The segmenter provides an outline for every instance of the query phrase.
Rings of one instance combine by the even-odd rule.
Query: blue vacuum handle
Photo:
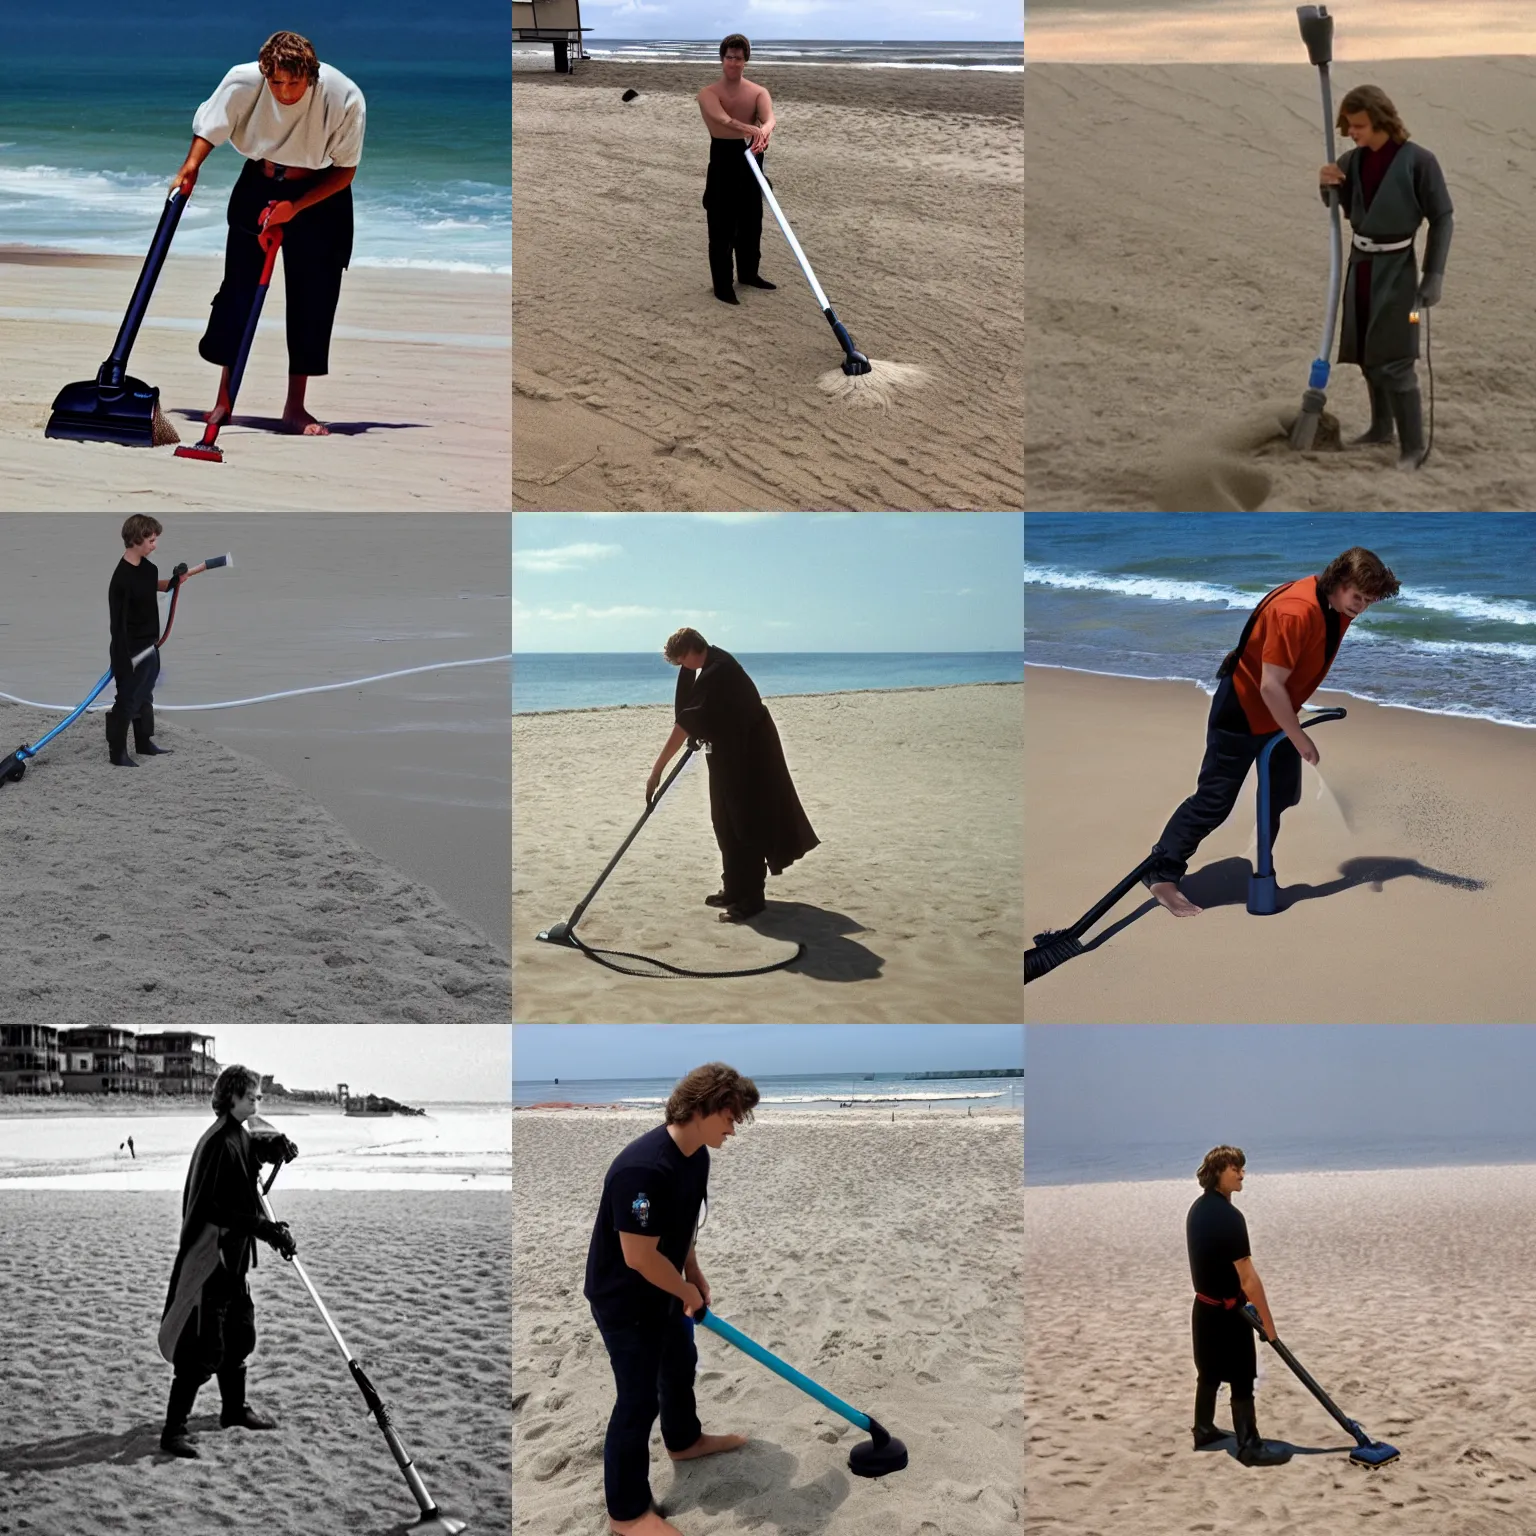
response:
[[[169,194],[111,353],[98,372],[97,385],[121,389],[126,372],[127,361],[188,197],[178,186]]]
[[[1283,732],[1276,732],[1264,745],[1258,757],[1258,792],[1257,799],[1258,859],[1255,877],[1267,877],[1273,874],[1272,853],[1268,830],[1270,819],[1270,757],[1281,741],[1286,739]],[[1347,717],[1347,710],[1340,707],[1321,711],[1298,723],[1304,731],[1317,724]]]
[[[771,1353],[739,1330],[716,1316],[706,1307],[695,1313],[693,1320],[723,1338],[770,1370],[866,1432],[871,1431],[872,1419]]]

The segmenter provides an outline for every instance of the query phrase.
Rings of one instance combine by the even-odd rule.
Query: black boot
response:
[[[1401,449],[1397,467],[1402,470],[1417,470],[1425,455],[1425,440],[1420,390],[1416,387],[1409,391],[1395,392],[1390,397]]]
[[[128,729],[127,722],[115,721],[111,712],[108,712],[106,728],[110,762],[115,766],[137,767],[137,763],[127,753],[126,744]]]
[[[196,1459],[200,1454],[188,1437],[188,1420],[200,1386],[199,1382],[178,1376],[173,1379],[167,1410],[166,1421],[160,1441],[161,1450],[174,1457]]]
[[[714,290],[714,296],[719,300],[728,304],[739,305],[740,301],[732,289],[728,287],[724,289],[717,287]]]
[[[1366,377],[1371,407],[1371,423],[1368,430],[1352,440],[1351,446],[1391,443],[1394,439],[1394,415],[1391,396],[1384,383],[1367,373]]]
[[[764,290],[775,290],[777,285],[763,278],[759,275],[738,277],[738,281],[747,285]]]
[[[1235,1437],[1238,1443],[1237,1459],[1246,1466],[1272,1466],[1287,1463],[1293,1454],[1289,1448],[1277,1443],[1264,1441],[1257,1431],[1254,1398],[1242,1399],[1233,1398],[1232,1405]]]
[[[278,1423],[273,1419],[256,1414],[245,1401],[246,1371],[244,1366],[220,1371],[218,1377],[222,1402],[220,1421],[221,1428],[239,1427],[254,1430],[275,1430]]]
[[[1198,1381],[1195,1404],[1195,1420],[1193,1428],[1193,1448],[1197,1451],[1227,1438],[1231,1432],[1216,1427],[1214,1423],[1218,1383]]]
[[[160,748],[154,744],[155,724],[152,704],[145,704],[133,724],[135,750],[140,756],[169,755],[173,749]]]

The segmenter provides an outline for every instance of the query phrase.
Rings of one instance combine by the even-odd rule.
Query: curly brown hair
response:
[[[212,1107],[217,1114],[227,1114],[236,1101],[244,1096],[260,1082],[260,1075],[243,1065],[235,1064],[224,1068],[215,1082],[212,1097]]]
[[[155,518],[147,514],[133,514],[126,519],[120,531],[125,548],[138,544],[152,535],[157,535],[163,532],[163,525]]]
[[[706,1117],[729,1108],[738,1123],[753,1120],[752,1110],[761,1099],[756,1084],[726,1064],[715,1062],[692,1069],[674,1088],[666,1104],[666,1124],[684,1124],[698,1114]]]
[[[1363,85],[1350,90],[1341,101],[1336,126],[1341,135],[1348,132],[1348,115],[1363,113],[1368,114],[1374,130],[1387,132],[1391,142],[1401,144],[1407,141],[1410,135],[1391,100],[1379,86]]]
[[[1335,558],[1322,574],[1321,580],[1324,593],[1331,593],[1342,585],[1352,585],[1373,602],[1396,596],[1401,586],[1391,569],[1373,552],[1356,545]]]
[[[739,33],[729,35],[722,40],[719,50],[720,57],[723,61],[726,52],[731,49],[738,49],[742,51],[745,60],[750,60],[751,47],[748,39]]]
[[[664,657],[672,664],[679,664],[683,656],[692,653],[701,653],[707,650],[709,644],[698,631],[690,627],[683,627],[674,632],[665,643],[663,650]]]
[[[292,75],[304,74],[312,87],[318,79],[319,61],[312,43],[300,34],[290,31],[279,31],[271,35],[259,51],[258,62],[262,77],[270,78],[278,68]]]

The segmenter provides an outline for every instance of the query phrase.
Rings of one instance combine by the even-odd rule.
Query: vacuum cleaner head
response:
[[[1083,953],[1083,944],[1069,933],[1062,931],[1049,931],[1035,936],[1035,947],[1028,950],[1025,955],[1025,982],[1037,980],[1067,960]]]
[[[1399,1458],[1400,1454],[1396,1448],[1388,1444],[1371,1440],[1358,1423],[1350,1421],[1359,1443],[1350,1454],[1350,1460],[1357,1464],[1369,1466],[1381,1466]]]
[[[13,783],[20,782],[26,771],[26,758],[22,755],[29,751],[28,745],[24,744],[0,762],[0,783],[9,782]]]
[[[849,1454],[849,1468],[855,1475],[868,1478],[878,1478],[906,1468],[908,1464],[908,1452],[903,1442],[891,1436],[873,1417],[869,1417],[870,1440],[855,1445]]]
[[[433,1515],[422,1517],[408,1526],[408,1531],[424,1533],[428,1536],[458,1536],[468,1528],[466,1521],[445,1514],[440,1511]]]
[[[204,445],[200,443],[195,445],[185,445],[177,447],[175,451],[175,456],[220,463],[224,462],[222,450],[211,444]]]
[[[1331,64],[1334,27],[1334,20],[1329,14],[1326,6],[1305,5],[1297,7],[1298,21],[1302,38],[1308,50],[1310,62],[1315,66],[1325,66]]]
[[[55,398],[45,434],[48,438],[81,441],[109,442],[127,446],[160,446],[179,441],[178,435],[159,409],[159,389],[131,376],[124,376],[116,387],[96,380],[75,382],[64,386]]]
[[[537,941],[573,948],[577,947],[572,940],[568,921],[561,921],[537,935]]]

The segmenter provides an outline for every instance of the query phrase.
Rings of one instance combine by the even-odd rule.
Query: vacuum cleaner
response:
[[[1292,428],[1290,442],[1293,449],[1306,450],[1313,445],[1326,398],[1342,282],[1342,214],[1337,187],[1328,188],[1330,260],[1329,286],[1320,353],[1313,361],[1301,408]],[[1335,162],[1335,131],[1331,97],[1330,68],[1332,58],[1333,20],[1325,6],[1304,5],[1297,8],[1300,31],[1312,63],[1319,69],[1323,110],[1324,138],[1328,162]]]
[[[844,352],[842,371],[845,375],[854,376],[871,373],[871,361],[855,348],[852,338],[828,301],[749,144],[745,149],[747,161],[789,245],[794,253],[820,307]]]
[[[28,761],[37,756],[45,746],[82,716],[113,679],[113,672],[109,669],[81,703],[34,744],[23,744],[0,762],[0,783],[19,783],[25,774]],[[173,586],[165,627],[156,643],[133,656],[130,663],[135,669],[167,642],[174,620],[184,578]],[[226,554],[210,558],[188,571],[187,575],[218,568],[232,567],[232,555]]]
[[[614,964],[602,956],[611,954],[640,960],[678,977],[741,977],[763,974],[791,965],[804,954],[806,945],[801,941],[792,956],[769,965],[748,969],[717,971],[696,971],[676,966],[649,956],[614,950],[596,950],[585,944],[576,934],[576,927],[588,906],[697,749],[698,741],[690,739],[682,757],[648,802],[644,812],[592,886],[566,919],[536,934],[539,942],[576,949],[598,963],[621,973],[658,980],[653,971],[642,971]]]
[[[1370,1438],[1359,1423],[1345,1416],[1328,1395],[1296,1358],[1284,1343],[1277,1338],[1273,1340],[1266,1340],[1308,1390],[1342,1428],[1352,1436],[1356,1444],[1350,1455],[1350,1462],[1373,1467],[1384,1465],[1399,1458],[1400,1453],[1394,1446]],[[1261,1338],[1265,1338],[1263,1325],[1255,1308],[1249,1303],[1240,1310]]]
[[[369,1410],[373,1415],[400,1470],[419,1508],[420,1517],[407,1528],[427,1536],[458,1536],[467,1529],[467,1522],[443,1512],[432,1499],[392,1423],[389,1409],[350,1350],[301,1263],[295,1256],[284,1259],[291,1264],[309,1293],[325,1325],[345,1360]],[[276,1220],[267,1195],[282,1164],[278,1163],[259,1192],[260,1203],[268,1220]],[[274,1133],[276,1129],[256,1115],[248,1121],[249,1129]]]
[[[174,430],[159,411],[159,389],[127,374],[128,359],[188,197],[178,186],[169,194],[111,352],[94,379],[67,384],[56,396],[45,432],[47,438],[118,443],[127,446],[157,446],[179,441]]]
[[[872,1416],[858,1410],[757,1343],[732,1325],[719,1318],[706,1307],[695,1313],[692,1322],[705,1327],[871,1436],[869,1440],[858,1442],[849,1453],[848,1466],[856,1476],[877,1478],[907,1468],[908,1452],[903,1442],[893,1437]]]
[[[1069,928],[1035,934],[1034,946],[1025,952],[1024,983],[1037,980],[1066,961],[1085,952],[1081,937],[1150,871],[1156,859],[1149,855]],[[1247,910],[1254,915],[1270,915],[1278,910],[1278,890],[1273,865],[1269,828],[1270,816],[1270,757],[1285,733],[1274,732],[1258,756],[1258,847],[1257,864],[1250,875]],[[1345,718],[1347,710],[1333,707],[1298,722],[1303,731],[1326,721]]]

